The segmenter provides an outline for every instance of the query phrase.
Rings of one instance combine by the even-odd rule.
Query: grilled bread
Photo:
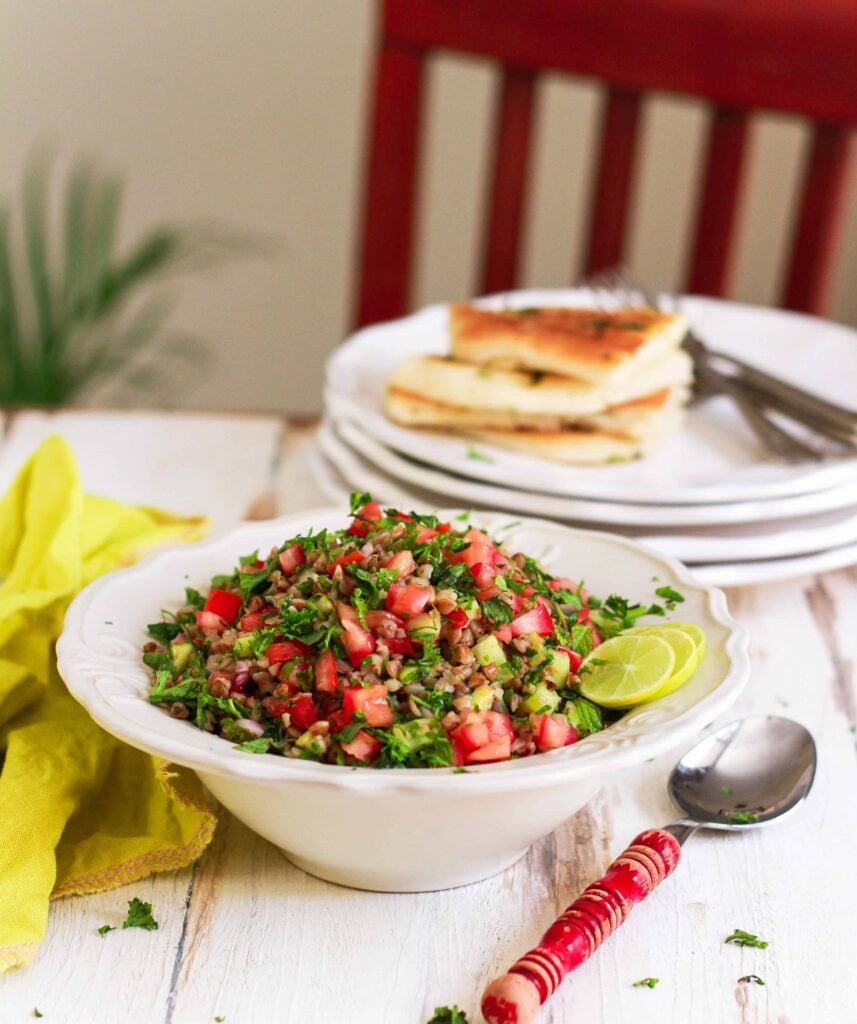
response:
[[[692,363],[685,352],[677,350],[668,353],[663,359],[641,367],[634,377],[618,383],[608,380],[599,385],[550,373],[537,373],[514,370],[499,370],[439,356],[411,357],[399,364],[388,380],[388,390],[395,395],[403,393],[471,413],[470,422],[497,424],[497,416],[514,425],[550,418],[572,421],[668,388],[689,386],[692,375]]]
[[[622,436],[631,441],[646,441],[660,437],[675,425],[687,396],[686,389],[681,387],[672,389],[666,388],[647,396],[573,419],[529,412],[495,411],[457,406],[427,398],[422,395],[396,388],[389,389],[386,398],[386,410],[391,419],[404,426],[441,429],[460,433],[525,431],[529,433],[554,434],[565,431],[573,433],[603,431]]]
[[[659,361],[678,348],[686,332],[686,323],[681,315],[663,313],[649,309],[623,309],[610,312],[573,308],[514,309],[495,311],[460,303],[449,307],[453,357],[459,360],[500,369],[519,369],[566,376],[600,385],[610,380],[618,387],[631,381],[644,365]]]

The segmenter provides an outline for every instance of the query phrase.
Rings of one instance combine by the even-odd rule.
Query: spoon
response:
[[[646,830],[611,864],[603,878],[587,887],[542,936],[539,945],[520,958],[507,973],[494,980],[485,991],[481,1006],[486,1024],[530,1024],[566,974],[582,964],[627,916],[634,904],[642,900],[678,866],[682,844],[700,827],[739,832],[766,825],[793,811],[810,792],[818,758],[812,735],[799,723],[782,717],[758,715],[731,722],[701,740],[678,761],[669,778],[668,791],[684,815],[665,828]]]

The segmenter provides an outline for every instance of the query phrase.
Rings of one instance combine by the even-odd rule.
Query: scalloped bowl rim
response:
[[[56,649],[58,669],[70,693],[105,731],[143,751],[197,771],[267,785],[301,782],[331,785],[348,789],[434,790],[441,786],[489,791],[529,788],[542,778],[547,785],[607,774],[650,759],[691,739],[735,702],[749,676],[748,634],[729,615],[725,595],[717,588],[699,583],[683,564],[639,542],[604,531],[584,530],[533,517],[521,517],[515,521],[525,528],[557,532],[572,539],[608,545],[658,561],[665,576],[703,596],[707,615],[727,632],[724,649],[729,669],[708,694],[664,722],[632,725],[659,702],[634,709],[597,736],[601,744],[594,750],[586,740],[567,748],[507,762],[469,766],[464,773],[442,768],[383,770],[324,764],[311,761],[246,753],[221,738],[187,725],[187,738],[178,739],[158,733],[139,719],[139,712],[165,714],[129,691],[123,698],[134,696],[131,713],[99,690],[99,682],[118,682],[116,657],[89,645],[84,638],[92,602],[107,588],[120,588],[154,575],[178,556],[184,559],[202,558],[215,549],[251,551],[260,531],[279,531],[284,538],[308,527],[308,520],[346,522],[341,508],[326,506],[282,517],[245,523],[230,532],[193,544],[180,544],[157,548],[133,565],[110,573],[89,584],[70,604]],[[509,513],[472,511],[472,522],[493,531],[508,523]],[[143,668],[136,644],[134,658],[123,661],[127,671],[138,673]],[[445,509],[438,514],[448,518],[469,510]],[[122,643],[121,638],[102,635],[105,645]],[[139,624],[140,638],[146,625]]]

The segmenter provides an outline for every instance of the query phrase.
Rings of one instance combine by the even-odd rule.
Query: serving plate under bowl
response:
[[[682,565],[626,538],[496,513],[475,513],[472,519],[514,550],[529,552],[555,573],[585,580],[594,593],[618,592],[640,600],[650,599],[654,587],[668,583],[686,595],[679,617],[702,625],[708,637],[708,654],[692,680],[669,696],[629,712],[615,725],[568,748],[515,761],[471,767],[461,774],[448,769],[383,770],[354,768],[248,753],[183,721],[175,720],[147,701],[151,675],[140,659],[146,624],[157,619],[160,609],[180,604],[184,586],[207,587],[210,577],[236,564],[239,556],[257,548],[263,551],[309,529],[339,529],[348,522],[342,511],[326,508],[241,527],[227,535],[201,544],[161,549],[129,568],[107,575],[89,586],[71,603],[57,648],[59,671],[71,693],[106,731],[135,747],[195,770],[216,799],[252,829],[279,846],[294,863],[315,875],[341,884],[381,891],[425,891],[470,883],[502,869],[592,798],[612,773],[683,744],[736,700],[749,672],[746,634],[731,620],[723,593],[698,583]],[[451,518],[460,510],[442,510],[440,515]]]

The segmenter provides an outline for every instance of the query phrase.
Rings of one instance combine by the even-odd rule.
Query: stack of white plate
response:
[[[370,491],[382,502],[401,506],[494,508],[627,534],[691,565],[705,581],[721,585],[752,584],[857,564],[857,458],[787,464],[769,459],[729,398],[719,397],[691,406],[684,427],[656,454],[638,461],[594,467],[561,465],[445,434],[399,427],[384,416],[383,399],[386,378],[405,356],[447,353],[450,345],[445,306],[433,306],[400,320],[371,327],[354,335],[328,360],[325,396],[326,416],[313,469],[330,500],[342,501],[350,490]],[[698,334],[711,345],[857,412],[857,331],[811,317],[717,300],[687,297],[678,305]],[[582,289],[508,292],[498,301],[516,307],[603,305],[603,297]]]

